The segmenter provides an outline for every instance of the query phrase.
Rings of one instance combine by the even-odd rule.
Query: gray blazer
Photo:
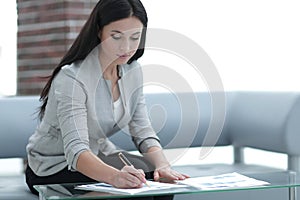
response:
[[[149,147],[156,146],[160,146],[159,140],[151,126],[148,115],[143,94],[143,81],[141,68],[139,64],[135,61],[129,65],[127,64],[119,66],[119,76],[121,77],[118,82],[120,90],[120,95],[125,113],[117,123],[114,119],[112,95],[110,81],[103,79],[102,72],[98,58],[99,52],[99,45],[83,60],[63,67],[52,82],[44,117],[34,133],[30,138],[27,147],[29,165],[36,174],[40,176],[45,176],[53,174],[61,170],[67,166],[71,170],[76,170],[76,165],[79,154],[86,150],[90,150],[96,155],[100,152],[107,155],[121,151],[107,138],[121,129],[127,130],[132,137],[135,144],[140,152],[146,152]]]

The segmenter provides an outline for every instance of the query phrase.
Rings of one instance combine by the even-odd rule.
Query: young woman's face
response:
[[[142,34],[143,25],[138,18],[134,17],[131,17],[113,22],[103,27],[102,31],[100,31],[101,45],[100,58],[105,60],[106,65],[114,64],[118,65],[127,63],[130,58],[134,55],[138,48]]]

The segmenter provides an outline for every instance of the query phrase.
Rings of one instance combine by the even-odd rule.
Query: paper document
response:
[[[233,173],[229,173],[213,176],[209,176],[188,178],[184,180],[178,181],[174,184],[168,183],[164,183],[151,181],[147,181],[150,187],[145,185],[141,188],[129,189],[124,189],[116,188],[111,185],[104,183],[100,183],[80,185],[74,188],[76,189],[92,191],[105,192],[117,194],[127,194],[131,195],[136,194],[141,194],[150,192],[159,191],[169,190],[173,192],[177,189],[176,191],[186,191],[193,190],[196,188],[200,190],[213,190],[235,188],[241,188],[257,186],[269,184],[268,182],[263,181],[248,177],[235,172]]]
[[[118,194],[128,194],[132,195],[133,194],[150,192],[155,191],[160,191],[169,189],[184,188],[189,186],[177,184],[164,183],[151,181],[147,181],[147,183],[149,186],[144,185],[143,187],[139,188],[128,189],[124,189],[116,188],[109,184],[103,183],[99,183],[82,185],[76,186],[75,189],[86,190],[91,191],[106,192]]]
[[[178,181],[179,183],[192,186],[202,190],[211,190],[222,189],[246,187],[250,187],[264,185],[270,184],[268,182],[259,180],[234,172],[235,173],[228,173],[214,176],[210,176],[200,177],[190,178],[180,181]]]

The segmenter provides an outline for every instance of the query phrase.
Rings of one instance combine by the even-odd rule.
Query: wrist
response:
[[[157,147],[153,147],[149,148],[146,154],[143,155],[154,165],[155,169],[157,169],[166,168],[171,166],[169,162],[164,154],[163,150],[161,148]]]
[[[163,162],[156,164],[155,167],[156,170],[168,168],[171,168],[171,166],[169,162]]]

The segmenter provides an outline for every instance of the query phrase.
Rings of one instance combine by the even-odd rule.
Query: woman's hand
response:
[[[171,168],[169,163],[164,154],[162,149],[160,147],[154,146],[155,147],[150,147],[147,152],[144,155],[156,168],[154,172],[154,180],[157,181],[162,181],[171,182],[177,180],[183,180],[190,177],[188,175],[182,174],[176,171]]]
[[[166,167],[159,168],[154,171],[154,180],[156,181],[171,182],[177,180],[183,180],[190,177],[188,175],[182,174],[174,170],[169,166],[164,166]]]
[[[120,188],[139,188],[143,186],[143,183],[146,183],[145,175],[143,171],[139,169],[136,169],[132,166],[124,166],[117,174],[113,175],[112,179],[112,183],[109,183],[115,187]]]

